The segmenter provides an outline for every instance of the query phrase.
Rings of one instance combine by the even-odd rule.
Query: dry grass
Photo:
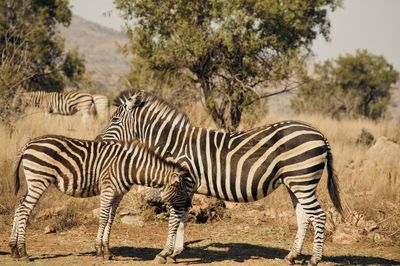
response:
[[[279,115],[254,111],[251,115],[245,115],[240,129],[244,130],[253,127],[271,123],[282,120],[302,120],[310,123],[320,129],[327,136],[333,151],[334,159],[346,205],[351,209],[362,213],[368,218],[379,222],[380,230],[387,235],[394,241],[399,242],[400,236],[398,229],[400,225],[400,197],[398,192],[400,188],[400,166],[392,161],[391,165],[384,172],[374,165],[363,166],[364,170],[360,173],[358,169],[365,159],[365,155],[369,147],[357,144],[356,141],[363,128],[373,134],[376,140],[381,135],[400,143],[400,126],[390,121],[373,122],[368,120],[343,120],[339,121],[318,115],[301,115],[291,116],[283,114]],[[16,123],[15,129],[11,132],[5,127],[0,125],[0,144],[3,148],[0,152],[0,168],[3,174],[0,184],[0,214],[11,214],[17,199],[13,194],[13,183],[11,179],[14,161],[19,150],[27,140],[45,134],[57,134],[86,139],[93,139],[105,125],[105,123],[91,119],[84,124],[80,117],[57,117],[35,114],[24,118]],[[63,217],[67,217],[68,219],[58,219],[55,223],[62,223],[62,220],[70,221],[65,227],[72,226],[79,224],[76,217],[97,207],[98,199],[73,199],[51,188],[37,207],[35,213],[45,208],[67,205],[67,210]],[[288,195],[284,188],[280,188],[267,199],[244,206],[245,209],[251,208],[262,211],[273,209],[292,211],[291,203]],[[184,110],[196,126],[217,128],[199,103]],[[326,178],[324,178],[319,190],[321,200],[325,206],[330,205],[330,201],[326,194]],[[129,208],[132,203],[132,197],[126,197],[121,205]],[[388,158],[398,158],[399,154],[387,154]],[[81,213],[75,213],[75,209],[79,209]]]

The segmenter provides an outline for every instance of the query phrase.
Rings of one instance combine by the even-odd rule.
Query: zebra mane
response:
[[[180,110],[162,98],[152,93],[147,91],[134,89],[129,89],[131,90],[127,90],[120,92],[120,93],[114,100],[113,105],[117,107],[121,105],[126,103],[128,99],[137,94],[140,93],[143,98],[144,101],[150,103],[158,103],[159,105],[166,106],[171,110],[174,110],[177,114],[181,114],[184,119],[189,123],[191,123],[190,120],[185,113]]]
[[[175,161],[173,157],[170,157],[162,156],[151,146],[150,146],[146,143],[140,142],[140,141],[136,139],[128,143],[118,141],[114,143],[116,143],[123,146],[127,150],[131,149],[135,147],[139,147],[140,149],[144,149],[150,156],[154,156],[155,158],[160,160],[164,162],[166,164],[174,167],[178,169],[182,172],[186,172],[189,173],[189,169],[183,165]],[[103,142],[107,143],[107,140]]]

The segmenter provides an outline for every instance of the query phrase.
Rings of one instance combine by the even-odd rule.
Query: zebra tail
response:
[[[328,189],[330,197],[336,209],[340,214],[343,218],[344,216],[344,212],[341,199],[340,192],[337,175],[333,167],[333,157],[331,152],[329,148],[327,155],[327,161],[328,181]]]
[[[93,96],[92,99],[91,106],[89,112],[92,116],[93,114],[93,117],[96,117],[98,113],[96,107],[95,103],[93,99]]]
[[[18,156],[17,163],[14,172],[14,193],[16,196],[20,188],[20,180],[19,169],[22,161],[22,157],[23,153],[22,151]]]

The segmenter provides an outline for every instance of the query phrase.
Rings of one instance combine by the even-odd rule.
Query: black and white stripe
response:
[[[67,115],[73,115],[79,113],[86,118],[89,114],[94,105],[94,101],[92,96],[87,93],[75,91],[62,93],[58,92],[52,92],[37,91],[33,92],[26,92],[23,94],[23,98],[28,106],[29,105],[43,109],[48,113],[52,114]]]
[[[93,98],[95,111],[97,115],[100,119],[109,119],[110,113],[110,103],[108,97],[104,95],[96,94],[92,96],[94,97]]]
[[[174,212],[170,219],[171,229],[166,245],[171,247],[174,242],[174,236],[184,213],[186,213],[191,201],[191,191],[195,185],[187,170],[172,162],[165,160],[138,143],[133,143],[125,147],[120,144],[73,139],[61,136],[43,136],[30,141],[25,145],[21,152],[15,174],[15,185],[17,194],[20,185],[19,170],[21,164],[25,175],[27,186],[27,191],[17,206],[10,241],[11,253],[13,257],[21,257],[27,259],[25,244],[25,230],[27,221],[32,210],[46,189],[53,183],[62,193],[76,197],[88,197],[100,195],[100,223],[95,245],[97,255],[109,259],[111,255],[109,248],[109,236],[116,210],[124,194],[129,191],[132,185],[136,184],[157,187],[164,186],[162,197],[174,208]]]
[[[332,156],[328,142],[321,132],[308,124],[298,121],[284,121],[241,132],[226,133],[192,126],[188,118],[182,113],[152,94],[141,91],[122,92],[115,102],[119,105],[109,124],[98,139],[108,140],[131,141],[137,139],[150,146],[163,156],[169,156],[188,168],[199,184],[196,192],[225,200],[239,202],[248,202],[264,198],[282,184],[287,187],[296,211],[298,223],[298,230],[292,250],[286,258],[291,262],[300,254],[307,226],[311,222],[314,228],[314,249],[310,264],[316,264],[321,260],[324,237],[325,215],[316,197],[316,188],[326,166],[328,174],[328,189],[335,207],[342,212],[336,177],[334,173]],[[175,250],[183,250],[183,229],[178,232]]]

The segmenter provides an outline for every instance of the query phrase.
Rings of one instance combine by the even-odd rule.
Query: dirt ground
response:
[[[167,223],[163,221],[149,223],[142,227],[118,223],[114,224],[110,243],[115,256],[112,261],[103,262],[97,259],[94,254],[94,241],[97,229],[97,224],[82,226],[53,234],[45,234],[39,225],[28,227],[27,240],[27,249],[32,261],[28,265],[95,265],[100,264],[123,265],[144,265],[153,264],[154,257],[163,247],[167,232]],[[176,264],[215,265],[285,265],[284,256],[288,253],[295,234],[295,226],[276,219],[274,221],[253,225],[242,221],[236,222],[229,220],[203,224],[189,224],[186,236],[187,248],[178,260]],[[400,246],[380,246],[364,243],[358,243],[351,245],[341,245],[333,244],[328,238],[322,265],[400,265]],[[8,247],[9,225],[1,224],[0,229],[0,265],[25,265],[26,263],[11,258]],[[311,234],[309,234],[304,249],[304,254],[311,254]],[[305,255],[301,259],[309,259],[310,255]],[[298,265],[305,262],[302,260],[297,260]],[[167,261],[171,264],[172,260]]]

